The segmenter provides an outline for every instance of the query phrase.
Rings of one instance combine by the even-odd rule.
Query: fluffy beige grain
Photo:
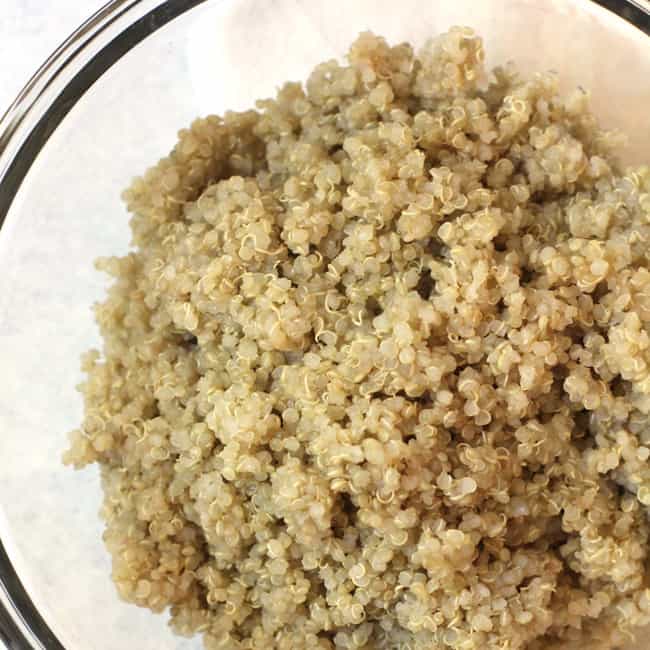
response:
[[[351,46],[348,67],[331,61],[316,67],[304,87],[291,82],[253,111],[197,120],[180,134],[176,148],[123,194],[132,216],[134,252],[98,264],[116,278],[106,301],[96,308],[105,348],[85,357],[85,421],[73,437],[65,462],[78,467],[98,462],[104,483],[105,542],[113,558],[113,577],[122,598],[158,612],[170,606],[173,628],[183,634],[202,633],[208,650],[350,648],[431,650],[610,649],[624,641],[637,625],[650,623],[648,552],[650,489],[650,169],[622,172],[610,152],[618,138],[599,130],[582,91],[561,99],[550,74],[522,81],[510,70],[496,70],[486,79],[481,41],[468,29],[453,29],[414,53],[366,33]]]

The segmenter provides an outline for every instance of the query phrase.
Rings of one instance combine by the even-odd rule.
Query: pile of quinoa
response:
[[[115,281],[96,312],[105,346],[85,356],[85,418],[64,458],[77,468],[97,462],[103,479],[105,540],[113,560],[113,579],[122,598],[157,612],[169,608],[172,626],[180,635],[203,634],[206,649],[326,649],[335,648],[457,650],[611,649],[625,643],[636,626],[650,623],[649,519],[650,493],[650,168],[622,171],[611,152],[619,138],[598,128],[583,90],[561,98],[553,74],[522,80],[508,67],[484,73],[482,42],[470,29],[457,28],[431,41],[416,55],[407,43],[391,47],[381,38],[364,32],[349,50],[349,66],[329,61],[315,68],[304,87],[290,82],[254,110],[195,120],[171,152],[123,194],[132,217],[133,253],[97,262]]]

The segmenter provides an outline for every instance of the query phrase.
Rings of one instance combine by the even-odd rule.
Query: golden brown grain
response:
[[[650,169],[622,172],[610,151],[618,137],[599,130],[582,91],[562,99],[551,74],[521,81],[511,70],[497,69],[486,84],[481,41],[468,29],[453,29],[418,52],[365,33],[351,46],[348,67],[329,61],[315,68],[304,88],[291,82],[253,111],[197,120],[179,135],[176,148],[124,193],[132,218],[135,252],[98,263],[116,278],[106,301],[96,308],[105,348],[85,357],[85,419],[64,459],[77,468],[96,461],[103,472],[105,542],[113,558],[113,577],[122,598],[157,611],[171,607],[172,626],[181,634],[203,633],[207,649],[393,648],[479,650],[614,648],[638,625],[649,623],[650,387]]]

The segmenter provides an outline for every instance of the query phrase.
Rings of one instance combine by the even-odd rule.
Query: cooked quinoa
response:
[[[123,194],[132,217],[133,253],[97,262],[116,279],[96,312],[105,346],[85,356],[85,418],[64,458],[70,465],[100,464],[104,490],[105,541],[113,560],[113,577],[122,598],[158,612],[170,607],[172,627],[181,634],[203,633],[206,649],[437,649],[478,650],[617,648],[637,625],[650,623],[649,518],[650,484],[650,167],[623,172],[611,152],[619,138],[598,128],[583,90],[562,99],[553,74],[521,80],[510,68],[484,74],[482,41],[469,29],[457,28],[427,43],[417,56],[408,44],[393,46],[366,32],[350,48],[348,66],[331,60],[316,67],[304,86],[291,82],[254,110],[199,119],[180,135],[174,150]]]

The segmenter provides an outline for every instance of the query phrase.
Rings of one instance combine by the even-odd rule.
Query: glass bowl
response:
[[[60,465],[67,434],[81,419],[82,403],[74,388],[81,379],[79,354],[100,342],[90,306],[103,295],[108,281],[92,267],[95,257],[123,253],[130,243],[127,216],[119,197],[128,180],[172,148],[176,131],[200,114],[250,107],[256,98],[269,96],[284,79],[303,79],[315,63],[342,55],[357,33],[369,28],[393,41],[409,40],[416,43],[455,24],[469,24],[484,36],[489,66],[514,59],[523,70],[556,69],[566,89],[579,84],[593,92],[593,106],[604,124],[631,134],[625,154],[631,163],[650,158],[650,17],[641,1],[535,0],[354,0],[167,0],[115,0],[82,25],[35,75],[0,123],[0,350],[0,582],[0,640],[13,649],[115,650],[121,648],[152,650],[201,648],[199,640],[174,638],[162,617],[120,602],[113,587],[99,519],[100,491],[96,467],[76,473]]]

